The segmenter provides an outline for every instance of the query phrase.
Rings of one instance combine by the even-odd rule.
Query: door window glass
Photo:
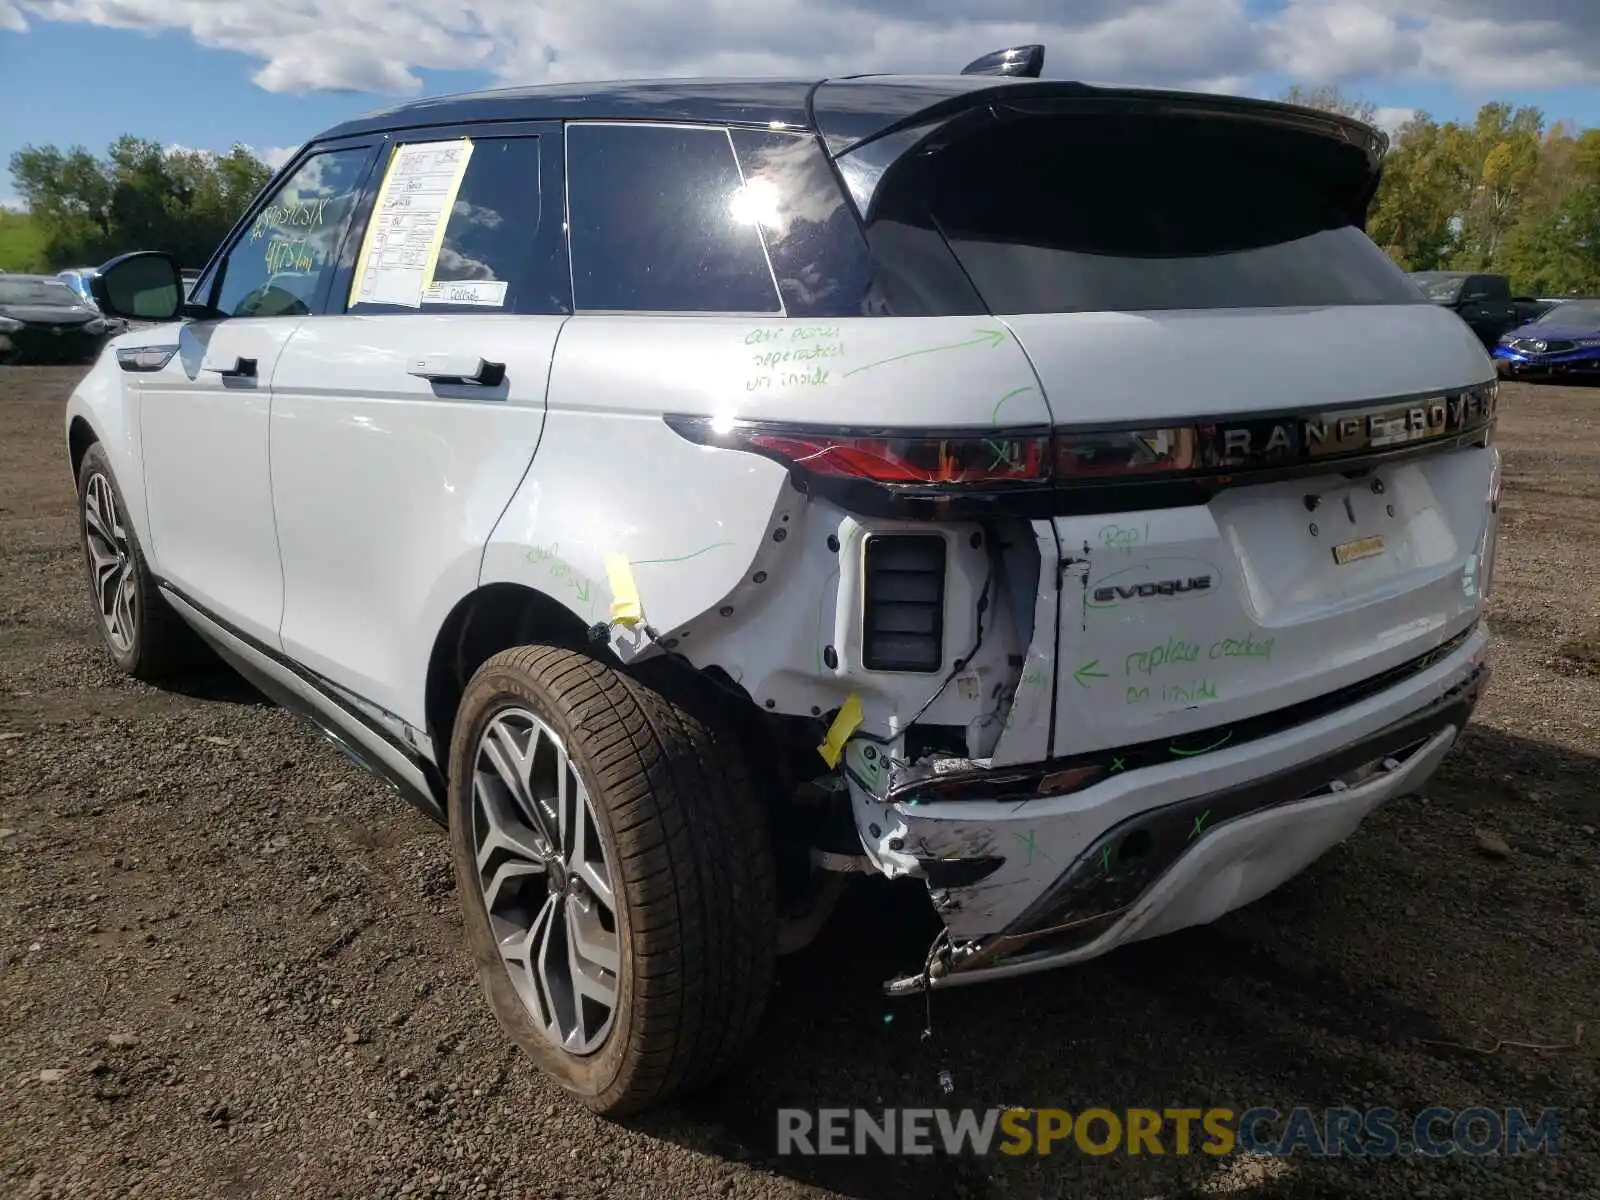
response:
[[[541,205],[540,142],[537,137],[471,138],[467,164],[451,204],[430,280],[411,272],[412,296],[420,285],[419,308],[409,303],[384,303],[361,298],[362,280],[357,279],[349,311],[356,313],[461,311],[477,312],[549,313],[566,311],[559,294],[567,290],[564,263],[556,281],[547,256],[538,253]],[[391,189],[382,210],[374,212],[362,273],[378,285],[376,273],[389,269],[421,268],[409,260],[417,242],[428,243],[438,224],[411,209],[405,194]],[[368,296],[383,297],[383,286],[371,286]],[[413,148],[436,143],[406,143]]]
[[[302,316],[312,313],[320,287],[334,267],[334,258],[341,234],[362,186],[370,151],[365,147],[325,152],[309,158],[277,189],[230,251],[216,295],[216,308],[229,317]]]

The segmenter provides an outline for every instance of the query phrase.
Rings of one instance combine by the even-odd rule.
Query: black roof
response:
[[[503,88],[422,99],[360,116],[324,132],[317,140],[426,125],[506,120],[571,119],[647,119],[688,122],[811,128],[806,101],[817,80],[747,79],[656,79]]]
[[[423,99],[365,114],[325,131],[312,141],[420,126],[510,120],[655,120],[822,131],[832,140],[857,141],[937,103],[980,90],[1039,81],[1007,77],[866,75],[827,79],[654,79],[502,88]]]
[[[1384,135],[1355,120],[1276,102],[1156,89],[1104,87],[1069,81],[981,75],[895,75],[881,74],[822,79],[656,79],[515,87],[427,98],[359,116],[323,132],[311,141],[436,125],[518,120],[652,120],[815,131],[823,135],[834,154],[912,119],[982,102],[977,93],[1020,87],[1033,95],[1196,103],[1214,111],[1251,112],[1312,125],[1380,153]]]

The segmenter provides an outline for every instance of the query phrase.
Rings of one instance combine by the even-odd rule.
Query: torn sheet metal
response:
[[[1057,626],[1060,601],[1058,563],[1061,557],[1053,524],[1048,521],[1031,522],[1039,560],[1038,582],[1034,604],[1033,633],[1000,736],[991,753],[992,762],[998,766],[1041,761],[1050,757],[1052,699],[1055,682]]]

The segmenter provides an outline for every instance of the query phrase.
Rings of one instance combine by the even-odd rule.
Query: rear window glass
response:
[[[725,129],[643,125],[570,124],[566,133],[572,271],[575,308],[586,310],[653,312],[766,313],[783,311],[760,231],[763,190],[746,190],[728,133]]]
[[[928,169],[931,215],[989,308],[996,313],[1197,309],[1416,303],[1417,295],[1402,272],[1349,218],[1363,182],[1359,167],[1300,138],[1191,120],[1118,118],[1102,116],[1018,119],[985,130],[935,154]]]

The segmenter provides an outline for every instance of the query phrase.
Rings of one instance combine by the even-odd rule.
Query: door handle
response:
[[[231,366],[202,366],[203,370],[217,374],[224,378],[257,378],[257,360],[250,358],[236,357]]]
[[[467,355],[435,355],[409,360],[406,373],[437,383],[470,384],[487,387],[498,387],[505,380],[505,364],[490,362],[480,357]]]

